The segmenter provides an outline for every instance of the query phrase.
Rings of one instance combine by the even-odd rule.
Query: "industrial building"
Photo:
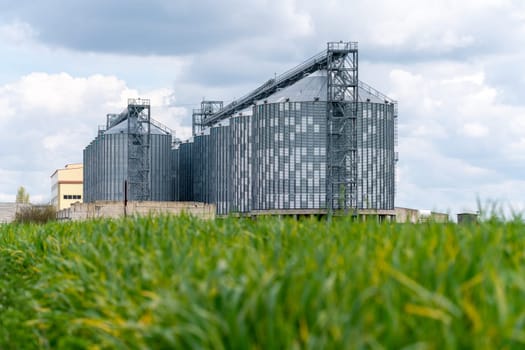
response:
[[[83,163],[74,163],[72,164],[67,164],[64,168],[55,170],[51,176],[51,203],[57,210],[61,210],[70,207],[71,204],[78,202],[82,202],[83,190]]]
[[[202,101],[201,108],[193,112],[193,137],[185,142],[172,144],[172,133],[168,128],[160,127],[150,118],[149,103],[131,99],[127,109],[119,115],[109,115],[105,127],[100,129],[97,137],[84,151],[85,201],[106,200],[163,200],[204,202],[216,205],[217,215],[312,214],[327,214],[344,213],[394,216],[396,144],[397,103],[358,79],[358,45],[353,42],[328,43],[325,50],[287,72],[268,81],[243,97],[225,106],[222,101]]]

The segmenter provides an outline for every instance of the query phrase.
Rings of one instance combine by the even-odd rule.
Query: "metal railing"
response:
[[[172,135],[172,137],[175,137],[175,131],[158,121],[152,118],[150,118],[150,124],[156,127],[164,132]]]
[[[128,98],[128,105],[124,111],[119,114],[107,114],[107,130],[114,126],[118,124],[124,120],[128,117],[130,112],[129,109],[130,106],[139,107],[150,107],[150,99],[132,98]]]
[[[149,99],[133,98],[129,98],[128,101],[128,105],[146,106],[148,106],[150,105],[150,101]]]
[[[358,42],[345,42],[341,41],[339,42],[328,42],[327,46],[329,51],[345,51],[347,52],[353,50],[357,50],[358,48]]]
[[[359,83],[359,88],[362,89],[371,95],[376,97],[389,103],[397,103],[395,100],[380,92],[374,88],[367,84],[362,81],[359,80],[358,85]]]

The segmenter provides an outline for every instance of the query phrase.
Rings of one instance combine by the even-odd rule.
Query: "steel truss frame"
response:
[[[146,99],[129,99],[127,111],[128,145],[128,170],[127,186],[128,194],[127,198],[131,200],[141,200],[145,201],[150,199],[151,185],[150,162],[151,158],[150,144],[151,140],[151,118],[150,101]]]
[[[201,103],[201,109],[193,109],[192,120],[192,135],[194,136],[201,133],[205,126],[205,121],[211,116],[223,110],[223,101],[211,101],[203,100]]]
[[[327,59],[326,65],[327,75],[327,198],[326,198],[328,214],[332,215],[338,210],[348,213],[349,209],[353,209],[353,213],[357,213],[357,166],[358,162],[357,147],[358,136],[357,131],[358,87],[359,83],[358,76],[358,46],[356,42],[328,42],[327,47]]]

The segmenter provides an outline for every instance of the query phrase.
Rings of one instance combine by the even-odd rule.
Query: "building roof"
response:
[[[64,168],[58,169],[55,170],[50,177],[52,178],[55,175],[60,171],[61,172],[71,170],[76,170],[80,168],[83,168],[83,163],[69,163],[71,164],[66,164]]]

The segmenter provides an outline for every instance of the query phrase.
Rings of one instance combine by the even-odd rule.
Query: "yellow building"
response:
[[[69,208],[72,203],[78,202],[82,202],[83,186],[83,164],[81,163],[67,164],[64,169],[57,169],[51,176],[51,204],[55,206],[59,210]]]

